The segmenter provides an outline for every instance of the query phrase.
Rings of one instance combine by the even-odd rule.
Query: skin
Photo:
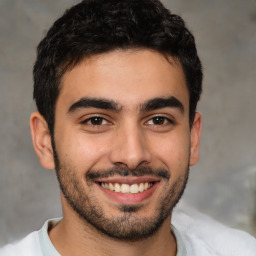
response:
[[[138,210],[130,215],[131,220],[146,220],[155,216],[162,197],[167,197],[166,192],[176,183],[184,178],[188,170],[188,165],[192,166],[198,162],[201,125],[201,114],[196,113],[192,127],[189,126],[189,95],[182,69],[179,63],[170,57],[168,59],[158,52],[146,50],[120,50],[95,56],[84,60],[71,70],[65,73],[62,79],[60,94],[56,104],[54,140],[60,163],[61,170],[67,178],[70,172],[75,174],[82,193],[93,199],[95,204],[103,210],[105,218],[114,219],[125,215],[120,206],[129,205],[138,206]],[[176,255],[176,240],[170,231],[171,211],[175,197],[168,201],[168,209],[167,216],[158,231],[147,238],[132,242],[114,239],[100,232],[81,218],[73,209],[61,192],[63,213],[63,220],[48,233],[55,247],[62,255],[83,255],[87,253],[91,255],[166,255],[166,250],[171,255]],[[171,179],[158,178],[152,193],[145,198],[134,199],[129,196],[124,196],[121,201],[115,197],[110,196],[95,182],[87,182],[85,176],[95,170],[106,170],[115,167],[122,167],[131,171],[141,167],[162,168],[169,172]],[[42,116],[38,112],[34,112],[31,117],[31,130],[34,147],[42,166],[48,169],[55,169],[51,139],[47,124]],[[117,110],[94,107],[71,107],[85,97],[92,99],[101,99],[110,101],[115,103]],[[142,108],[152,99],[165,99],[171,97],[177,99],[182,106],[173,105],[154,109]],[[122,178],[115,173],[114,177],[108,177],[102,180],[106,182],[116,179],[121,183],[133,183],[134,177]],[[144,180],[157,179],[151,175],[144,175]],[[177,193],[182,193],[183,184],[179,184]],[[102,118],[96,121],[95,116]],[[74,190],[70,184],[70,191]]]

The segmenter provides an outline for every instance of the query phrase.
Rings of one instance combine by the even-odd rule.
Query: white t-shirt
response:
[[[177,256],[256,256],[256,239],[244,232],[229,228],[213,220],[209,217],[193,210],[186,211],[178,210],[173,213],[172,222],[172,229],[176,238],[178,246]],[[4,246],[0,251],[0,256],[60,256],[50,240],[47,232],[49,225],[55,225],[61,219],[54,219],[46,222],[41,229],[30,234],[18,242]]]

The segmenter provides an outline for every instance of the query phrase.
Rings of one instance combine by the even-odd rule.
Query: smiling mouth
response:
[[[145,191],[149,189],[153,186],[155,182],[147,182],[135,184],[130,184],[132,185],[126,184],[115,183],[105,182],[99,182],[99,185],[103,188],[117,193],[128,194],[137,194]]]

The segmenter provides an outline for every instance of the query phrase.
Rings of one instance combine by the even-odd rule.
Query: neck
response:
[[[63,220],[49,232],[49,236],[53,244],[57,250],[62,256],[71,255],[81,256],[83,255],[108,256],[112,255],[133,256],[164,256],[166,255],[175,256],[177,249],[176,241],[171,231],[170,224],[171,217],[167,218],[157,232],[150,237],[142,240],[132,242],[113,239],[101,233],[91,226],[75,216],[66,218],[64,213]]]

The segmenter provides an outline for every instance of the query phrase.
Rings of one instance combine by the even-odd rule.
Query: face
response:
[[[189,96],[183,72],[179,64],[172,59],[150,50],[122,50],[91,57],[85,60],[64,75],[62,80],[61,91],[56,104],[54,141],[55,161],[57,173],[63,196],[63,206],[64,216],[68,216],[75,212],[86,224],[90,223],[95,228],[111,237],[126,240],[137,240],[150,236],[155,233],[170,216],[173,208],[181,196],[186,184],[189,166],[197,162],[200,127],[200,116],[196,115],[192,128],[189,125]]]

